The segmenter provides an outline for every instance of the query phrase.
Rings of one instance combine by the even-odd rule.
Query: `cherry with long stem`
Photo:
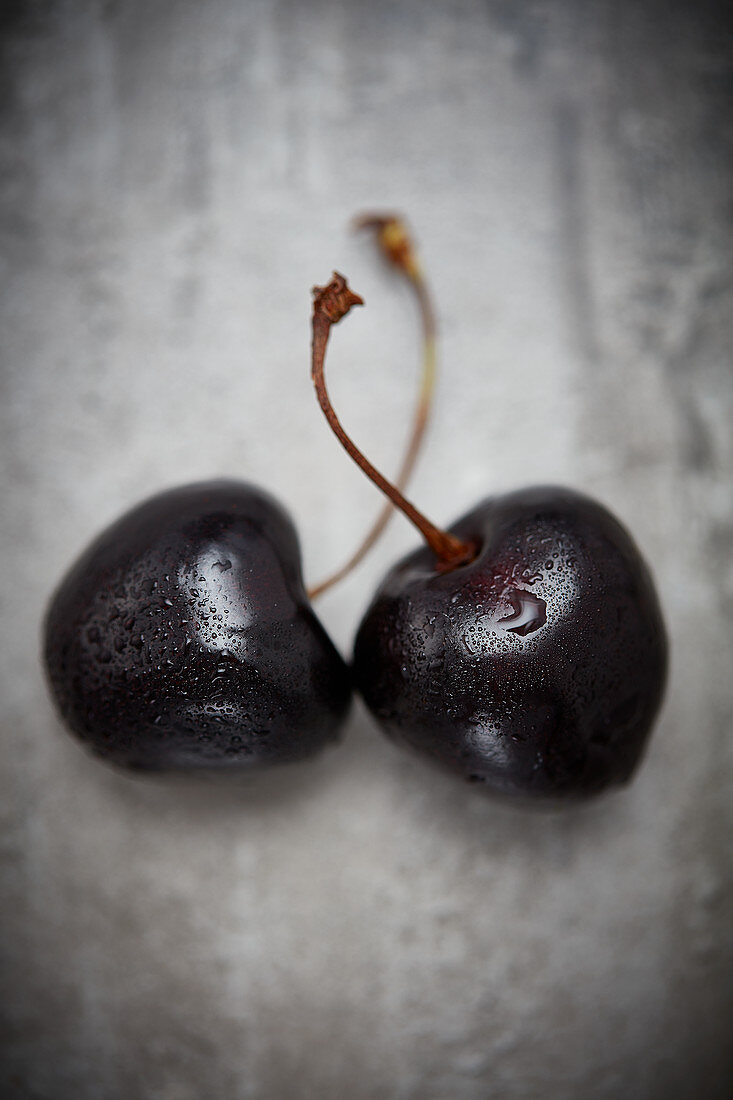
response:
[[[312,324],[312,378],[320,406],[332,430],[352,459],[366,475],[413,524],[417,528],[436,557],[436,570],[446,572],[472,561],[478,551],[473,543],[463,541],[433,524],[391,483],[376,469],[356,446],[343,428],[331,404],[325,381],[325,355],[331,328],[356,305],[363,305],[363,300],[350,290],[344,277],[334,271],[332,282],[323,287],[315,287],[313,291],[314,300]]]
[[[435,314],[429,289],[413,243],[403,220],[394,214],[372,214],[359,215],[353,222],[354,229],[372,231],[375,235],[378,246],[387,260],[405,276],[415,295],[420,313],[422,333],[422,374],[411,434],[394,485],[402,493],[408,484],[421,449],[429,417],[435,385],[436,371],[436,329]],[[388,499],[358,547],[344,564],[319,583],[308,590],[309,599],[313,600],[342,580],[357,567],[381,536],[394,513],[394,505]]]

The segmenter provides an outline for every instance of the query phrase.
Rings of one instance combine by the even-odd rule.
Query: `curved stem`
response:
[[[347,314],[353,305],[363,304],[362,299],[350,290],[344,277],[334,272],[333,280],[327,286],[314,288],[314,306],[312,324],[312,377],[321,408],[332,430],[352,459],[397,508],[401,510],[420,532],[438,560],[437,566],[440,571],[448,571],[471,560],[475,555],[474,544],[464,542],[435,526],[404,497],[402,493],[381,474],[355,445],[343,428],[331,404],[325,382],[325,354],[331,327]]]
[[[430,414],[436,380],[436,330],[435,315],[430,294],[411,239],[402,220],[394,215],[362,215],[354,220],[354,228],[374,231],[379,247],[390,263],[403,273],[415,293],[421,318],[423,354],[420,389],[414,415],[412,430],[395,482],[397,489],[402,493],[408,484],[421,449]],[[394,505],[388,500],[378,514],[373,524],[356,549],[343,565],[307,592],[312,601],[342,580],[357,567],[382,535],[394,513]]]

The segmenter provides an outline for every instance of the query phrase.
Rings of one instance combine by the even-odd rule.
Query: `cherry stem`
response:
[[[350,456],[366,475],[417,528],[436,557],[438,571],[448,571],[470,561],[475,555],[474,544],[464,542],[435,526],[404,497],[402,493],[377,470],[356,446],[344,430],[331,404],[325,382],[325,355],[331,327],[344,317],[354,305],[363,305],[363,300],[351,291],[342,275],[334,272],[332,281],[326,286],[313,288],[314,302],[312,324],[312,378],[320,406],[332,430]]]
[[[421,450],[429,418],[435,388],[436,368],[436,330],[435,315],[430,294],[412,241],[403,220],[396,215],[378,214],[365,214],[353,219],[354,229],[372,231],[385,258],[404,275],[414,292],[420,313],[423,345],[421,382],[411,432],[395,482],[397,489],[403,493],[410,479]],[[387,500],[371,527],[357,548],[343,565],[318,584],[309,589],[309,598],[313,600],[342,580],[358,566],[381,536],[395,512],[394,505]]]

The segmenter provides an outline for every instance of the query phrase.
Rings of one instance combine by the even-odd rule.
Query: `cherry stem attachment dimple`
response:
[[[422,368],[419,392],[414,414],[412,429],[394,485],[404,493],[421,450],[429,418],[435,388],[436,370],[436,330],[435,315],[431,298],[414,245],[403,219],[394,214],[371,213],[357,216],[352,223],[354,229],[373,233],[380,250],[389,263],[406,278],[416,298],[420,314],[422,333]],[[308,591],[309,597],[315,599],[344,578],[358,566],[381,536],[395,511],[394,505],[388,499],[359,545],[345,563]]]
[[[332,430],[350,456],[366,475],[417,528],[436,557],[438,571],[448,571],[472,560],[476,551],[474,544],[464,542],[435,526],[405,498],[403,494],[376,469],[356,446],[343,428],[331,404],[325,381],[325,355],[331,327],[345,316],[354,305],[363,305],[363,300],[351,291],[344,277],[335,271],[332,280],[327,286],[313,288],[314,302],[312,324],[312,378],[320,406]]]

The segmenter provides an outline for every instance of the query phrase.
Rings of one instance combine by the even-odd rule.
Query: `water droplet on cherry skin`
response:
[[[547,606],[545,600],[534,594],[518,588],[512,588],[505,591],[505,597],[511,605],[511,612],[495,622],[495,626],[509,632],[523,637],[540,629],[547,622]]]

